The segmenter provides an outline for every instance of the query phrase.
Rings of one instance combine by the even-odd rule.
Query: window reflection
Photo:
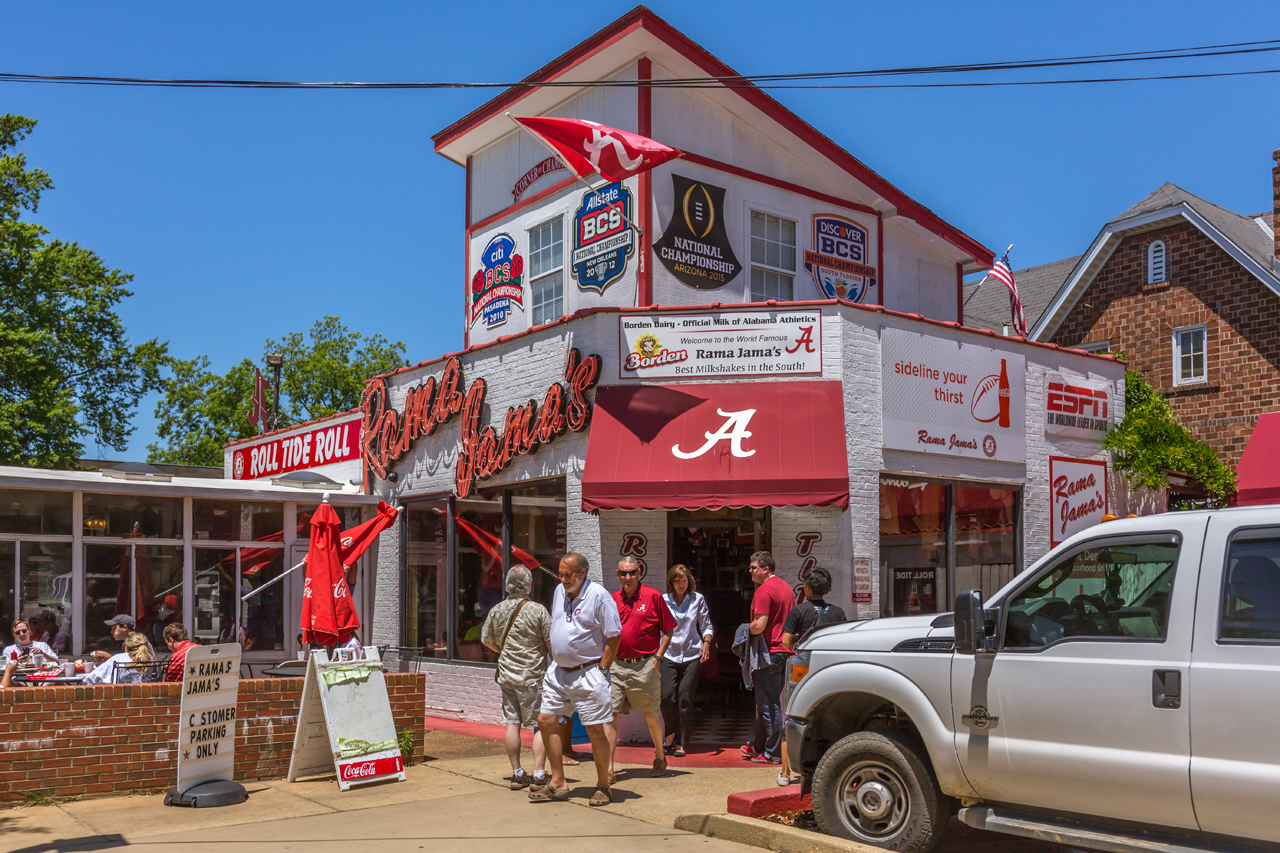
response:
[[[183,500],[179,498],[148,496],[86,493],[83,497],[83,531],[85,536],[112,537],[134,537],[176,539],[182,539]]]
[[[500,491],[477,493],[476,497],[456,501],[457,559],[454,659],[484,661],[492,656],[480,641],[481,628],[489,610],[505,597],[502,550],[502,507]]]
[[[406,507],[404,518],[406,571],[402,599],[403,604],[402,641],[405,646],[418,649],[424,655],[446,657],[446,634],[445,613],[440,607],[440,601],[446,587],[447,547],[445,526],[447,503],[444,499],[413,502]]]
[[[227,500],[198,500],[193,500],[193,536],[198,540],[239,541],[283,541],[283,504]]]
[[[121,650],[105,622],[120,614],[133,615],[137,629],[158,649],[163,649],[162,633],[164,626],[182,618],[183,587],[182,572],[183,559],[181,546],[139,544],[126,545],[85,544],[85,636],[84,651],[102,650],[115,654]]]
[[[1013,579],[1016,572],[1015,491],[981,486],[956,485],[954,489],[956,508],[956,555],[955,590],[981,589],[985,600]]]
[[[880,489],[880,559],[889,579],[893,615],[902,615],[937,612],[941,583],[945,582],[947,525],[946,486],[939,483],[882,478]]]
[[[195,613],[192,634],[195,642],[205,645],[237,641],[235,622],[235,594],[236,584],[235,561],[235,549],[211,549],[202,548],[194,550]]]
[[[26,489],[0,489],[0,533],[29,534],[72,534],[71,519],[73,492],[49,492]]]

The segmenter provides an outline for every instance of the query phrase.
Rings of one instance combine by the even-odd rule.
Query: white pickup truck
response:
[[[1072,536],[984,603],[978,590],[959,594],[954,614],[881,619],[826,627],[805,638],[791,662],[786,744],[824,832],[893,850],[925,852],[939,840],[956,809],[967,826],[1117,853],[1275,848],[1280,839],[1280,506],[1174,513],[1106,522]]]

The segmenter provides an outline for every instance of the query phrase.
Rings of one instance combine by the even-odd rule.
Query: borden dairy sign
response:
[[[821,312],[799,310],[768,312],[732,312],[707,314],[624,315],[620,319],[620,378],[748,376],[796,374],[822,374]]]
[[[882,328],[882,410],[883,446],[893,449],[1012,462],[1025,462],[1025,358],[1018,354],[892,328]]]
[[[1075,533],[1101,521],[1108,510],[1106,486],[1106,463],[1101,461],[1082,460],[1059,457],[1049,457],[1049,473],[1052,504],[1051,547],[1055,546]]]
[[[359,459],[362,419],[358,416],[351,419],[318,427],[309,431],[267,441],[260,444],[238,447],[232,452],[231,467],[232,478],[238,480],[273,477],[296,470]]]

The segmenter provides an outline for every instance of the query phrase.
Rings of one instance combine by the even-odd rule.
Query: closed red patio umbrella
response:
[[[312,517],[310,547],[306,562],[306,576],[300,624],[303,642],[329,646],[346,642],[361,625],[352,603],[342,565],[339,520],[333,508],[325,501]]]

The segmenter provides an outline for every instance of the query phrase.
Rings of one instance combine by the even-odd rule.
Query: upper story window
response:
[[[756,211],[751,211],[751,301],[758,302],[770,299],[790,302],[793,298],[793,287],[796,268],[796,222]]]
[[[1173,339],[1174,384],[1179,385],[1206,381],[1207,376],[1206,365],[1206,325],[1195,326],[1174,330]]]
[[[558,217],[529,230],[530,280],[532,312],[531,325],[540,325],[557,319],[564,314],[563,283],[563,231],[562,218]]]
[[[1151,243],[1148,249],[1147,284],[1155,284],[1162,283],[1167,280],[1166,259],[1166,247],[1164,242],[1158,240]]]
[[[1103,340],[1080,344],[1075,348],[1086,352],[1096,354],[1106,354],[1110,353],[1110,340]]]

